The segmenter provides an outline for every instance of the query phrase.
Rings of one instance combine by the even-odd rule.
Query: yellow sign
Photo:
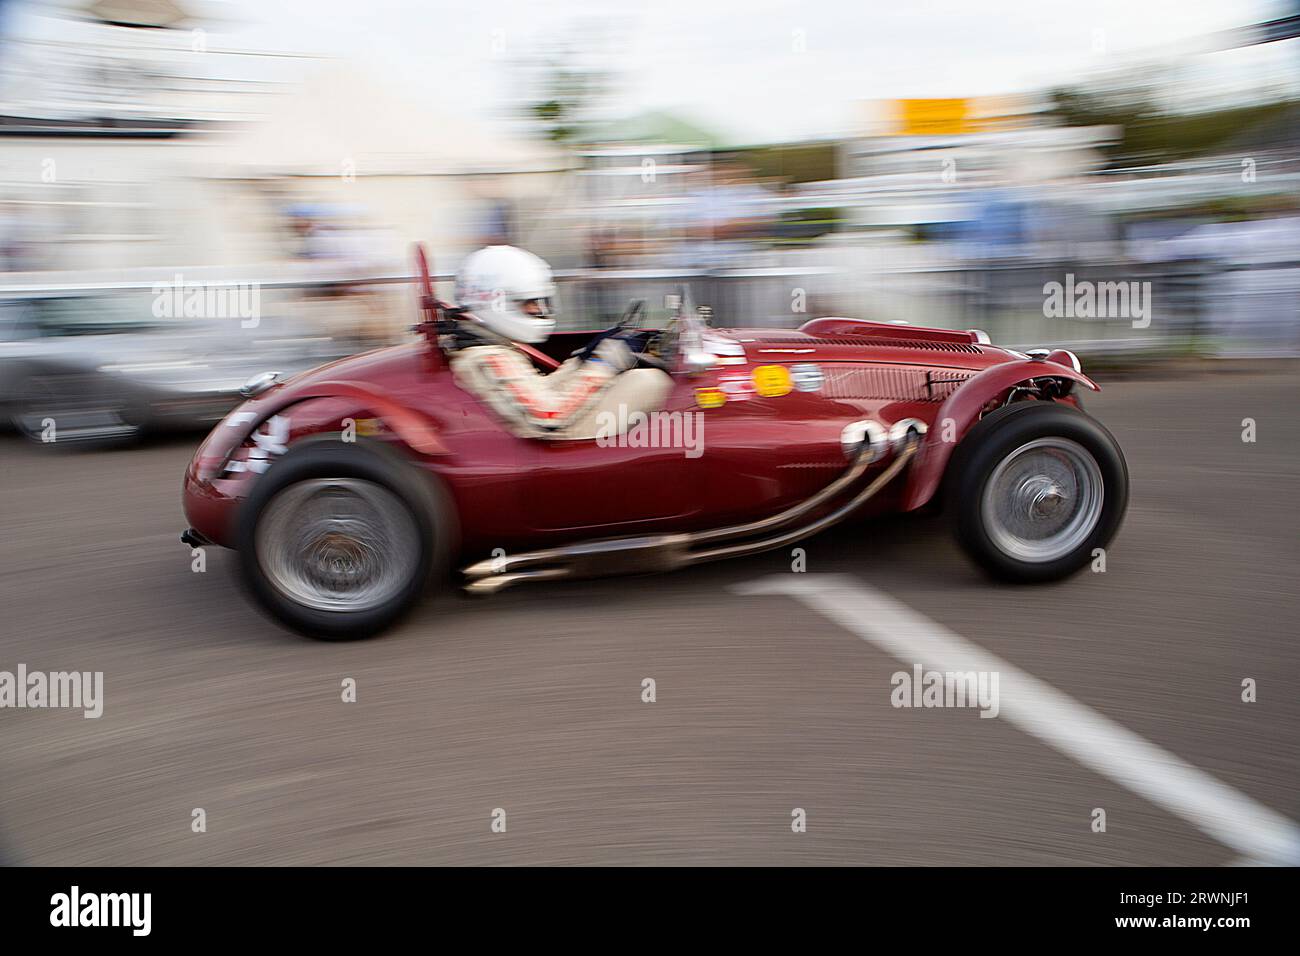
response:
[[[972,100],[964,98],[944,98],[940,99],[901,99],[895,101],[897,113],[896,127],[898,135],[947,135],[971,133],[975,131]]]
[[[699,388],[696,392],[696,396],[697,404],[702,408],[715,408],[724,404],[727,400],[726,393],[719,389],[715,388]]]
[[[764,397],[771,397],[782,396],[790,393],[792,389],[792,379],[789,371],[784,365],[768,365],[755,368],[753,374],[753,380],[757,394]]]

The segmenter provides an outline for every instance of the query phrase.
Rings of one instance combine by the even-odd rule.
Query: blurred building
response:
[[[47,15],[24,23],[10,16],[0,40],[0,133],[5,161],[0,169],[0,232],[4,237],[6,271],[107,268],[203,261],[205,237],[176,213],[193,208],[192,191],[185,186],[182,156],[224,125],[248,118],[253,101],[271,85],[233,74],[234,64],[206,56],[206,34],[171,0],[118,0],[41,11]]]
[[[369,229],[378,237],[372,247],[378,259],[402,259],[414,241],[427,242],[439,267],[450,268],[471,247],[486,242],[522,241],[519,207],[554,193],[571,164],[567,154],[540,143],[499,134],[442,109],[437,104],[404,96],[353,65],[335,61],[318,67],[302,84],[270,99],[257,121],[227,135],[189,158],[191,171],[214,193],[215,229],[230,236],[278,210],[304,204],[331,209],[357,229]],[[261,238],[274,241],[274,222],[260,228]],[[253,258],[270,258],[264,247]]]
[[[496,134],[424,102],[401,96],[348,64],[292,58],[305,80],[273,80],[258,53],[215,49],[201,24],[171,0],[105,0],[65,11],[55,31],[8,32],[0,61],[0,131],[5,161],[0,169],[0,253],[5,271],[14,272],[251,265],[301,258],[303,210],[319,213],[314,228],[332,233],[335,264],[348,257],[355,268],[404,267],[414,240],[431,241],[436,261],[448,266],[479,238],[500,234],[516,203],[545,194],[568,164],[563,154],[528,141]]]
[[[856,203],[854,221],[862,227],[950,223],[965,220],[973,192],[1001,187],[1020,187],[1066,182],[1093,173],[1105,165],[1100,149],[1115,141],[1122,131],[1110,126],[1080,127],[1063,126],[1051,121],[1040,98],[1009,96],[947,99],[904,99],[861,103],[858,134],[841,145],[841,176],[862,182],[864,202]]]

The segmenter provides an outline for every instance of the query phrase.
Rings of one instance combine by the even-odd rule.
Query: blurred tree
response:
[[[567,142],[574,139],[588,114],[590,105],[600,97],[605,81],[602,75],[568,69],[560,59],[551,60],[546,69],[545,98],[528,105],[527,110],[533,120],[541,126],[547,139],[557,142]]]
[[[1120,167],[1175,161],[1210,154],[1238,141],[1243,131],[1280,126],[1278,119],[1294,114],[1298,103],[1288,100],[1196,109],[1180,107],[1169,102],[1163,91],[1165,78],[1158,72],[1149,72],[1134,80],[1109,77],[1097,82],[1052,90],[1052,113],[1069,126],[1116,125],[1123,128],[1122,138],[1108,149],[1109,166]]]
[[[546,139],[559,143],[573,142],[587,125],[601,118],[616,97],[618,74],[614,67],[624,44],[618,33],[618,23],[613,21],[580,21],[565,26],[559,38],[535,44],[535,49],[546,51],[518,60],[517,76],[524,116]]]

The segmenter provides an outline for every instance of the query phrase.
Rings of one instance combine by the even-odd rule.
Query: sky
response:
[[[643,2],[552,0],[177,0],[206,19],[211,45],[342,56],[449,109],[489,118],[506,114],[519,99],[523,60],[560,51],[567,38],[579,38],[569,56],[618,76],[618,113],[664,108],[704,123],[736,141],[788,140],[836,135],[854,127],[860,100],[905,97],[956,97],[1040,90],[1109,68],[1123,68],[1138,56],[1187,52],[1199,36],[1284,14],[1288,0],[1095,0],[1085,3],[1021,0],[657,0]],[[1299,41],[1197,59],[1209,83],[1216,74],[1240,76],[1242,63],[1257,71],[1285,60],[1300,61]]]
[[[790,139],[835,134],[853,122],[853,101],[878,98],[982,95],[1038,89],[1128,60],[1137,50],[1182,50],[1192,38],[1280,14],[1280,3],[1167,0],[1098,0],[1079,4],[1042,0],[892,0],[656,0],[645,2],[557,0],[464,2],[392,0],[241,0],[226,7],[251,11],[243,36],[304,49],[326,50],[377,64],[406,84],[472,110],[486,113],[499,108],[512,92],[508,67],[522,56],[556,49],[575,26],[590,29],[593,10],[607,26],[607,38],[578,51],[586,60],[619,72],[628,112],[654,108],[677,109],[741,140]]]

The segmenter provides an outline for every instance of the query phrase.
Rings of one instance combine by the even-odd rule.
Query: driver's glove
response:
[[[637,363],[637,356],[622,339],[611,337],[604,340],[597,346],[589,361],[602,362],[610,366],[616,372],[626,371],[634,367]]]

